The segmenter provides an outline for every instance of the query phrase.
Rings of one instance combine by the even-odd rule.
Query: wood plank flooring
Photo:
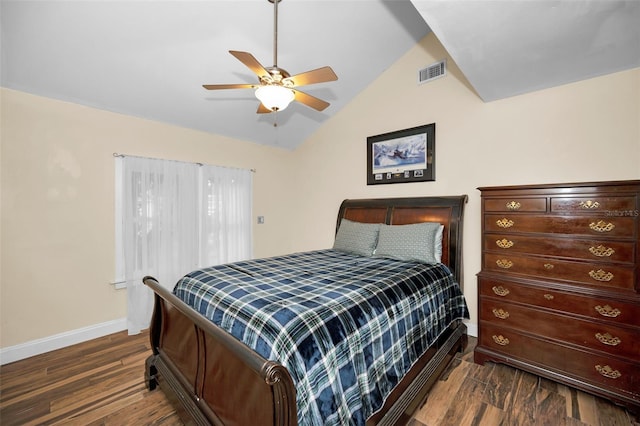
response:
[[[508,426],[548,425],[553,426],[614,426],[640,426],[638,417],[609,401],[505,365],[490,363],[481,366],[473,362],[473,352],[477,339],[470,337],[468,346],[463,354],[459,354],[444,372],[429,393],[425,402],[417,411],[407,426],[501,425]]]
[[[151,353],[147,335],[127,336],[126,331],[13,363],[0,367],[0,422],[3,426],[16,425],[169,425],[181,426],[182,422],[161,391],[148,391],[144,384],[144,360]],[[415,413],[408,426],[480,425],[624,425],[640,426],[638,419],[631,414],[607,401],[506,366],[488,363],[484,366],[474,364],[472,354],[476,339],[472,338],[466,352],[457,356],[431,391],[422,407]]]

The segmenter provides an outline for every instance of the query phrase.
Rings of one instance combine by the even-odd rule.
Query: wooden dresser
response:
[[[636,412],[640,410],[640,181],[626,181],[491,187],[480,188],[482,203],[482,270],[478,276],[479,336],[474,356],[476,364],[491,361],[505,363],[612,400]]]

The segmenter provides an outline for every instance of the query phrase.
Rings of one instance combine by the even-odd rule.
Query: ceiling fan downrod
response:
[[[278,3],[283,0],[268,0],[269,2],[274,4],[274,39],[273,46],[274,44],[273,53],[273,67],[277,69],[277,45],[278,23]]]

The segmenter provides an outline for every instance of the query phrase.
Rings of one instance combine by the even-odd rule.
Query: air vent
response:
[[[446,60],[442,60],[418,71],[418,84],[420,84],[442,77],[446,74]]]

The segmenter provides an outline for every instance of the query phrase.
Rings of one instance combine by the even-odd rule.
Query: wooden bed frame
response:
[[[145,277],[143,282],[155,292],[155,306],[150,328],[150,336],[153,353],[146,361],[145,377],[148,388],[152,390],[159,385],[173,403],[185,424],[212,425],[263,425],[292,426],[297,425],[295,386],[286,368],[276,362],[265,359],[187,305],[162,286],[153,277]],[[444,224],[442,263],[448,265],[462,288],[462,244],[463,210],[468,196],[344,200],[338,214],[336,229],[342,218],[369,223],[406,224],[424,222],[438,222]],[[386,400],[382,408],[367,420],[367,425],[395,425],[408,421],[435,381],[457,352],[464,350],[467,341],[466,326],[457,320],[414,365]]]

